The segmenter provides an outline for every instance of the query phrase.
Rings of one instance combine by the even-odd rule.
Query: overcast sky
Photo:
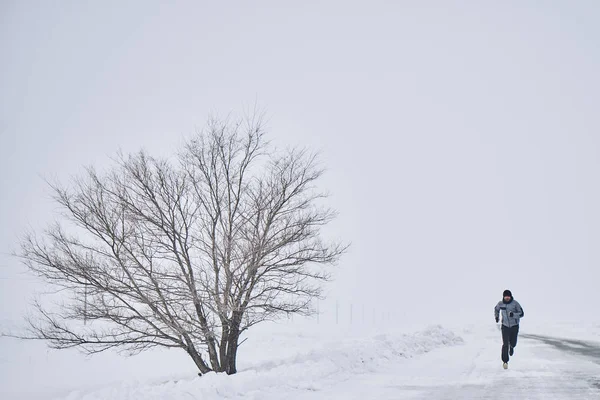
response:
[[[19,1],[0,1],[0,258],[0,321],[19,318],[33,286],[16,261],[5,254],[17,247],[17,236],[30,226],[37,229],[53,219],[56,207],[51,203],[43,176],[66,180],[87,164],[106,165],[117,150],[134,151],[142,147],[155,154],[166,155],[204,123],[210,114],[241,114],[255,103],[268,111],[270,136],[278,144],[306,145],[320,150],[328,172],[321,185],[332,193],[331,202],[341,216],[326,233],[353,242],[330,289],[331,297],[345,304],[395,305],[411,320],[436,321],[449,315],[468,321],[480,315],[492,321],[492,308],[505,288],[511,288],[531,317],[554,314],[559,320],[586,318],[599,310],[598,282],[600,278],[600,112],[600,3],[593,1],[535,1],[261,2],[225,2]]]

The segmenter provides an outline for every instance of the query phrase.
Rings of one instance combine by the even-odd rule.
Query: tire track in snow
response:
[[[600,344],[579,340],[559,338],[547,336],[530,334],[522,334],[521,337],[527,339],[535,340],[544,343],[562,351],[576,355],[582,356],[600,365]]]

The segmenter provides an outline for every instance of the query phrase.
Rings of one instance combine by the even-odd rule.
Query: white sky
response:
[[[201,2],[39,1],[0,1],[0,253],[0,320],[15,320],[22,314],[33,285],[8,253],[17,246],[17,235],[30,226],[39,227],[52,220],[55,209],[42,176],[66,179],[87,164],[104,165],[119,148],[130,152],[142,147],[158,154],[168,154],[212,114],[241,113],[256,102],[268,111],[271,136],[277,143],[307,145],[321,150],[329,173],[321,184],[332,193],[331,203],[342,215],[328,233],[352,242],[352,249],[341,263],[338,280],[331,286],[331,298],[347,304],[401,308],[405,321],[470,320],[479,314],[492,320],[492,308],[505,288],[511,288],[531,317],[552,315],[561,320],[583,318],[599,310],[600,244],[600,94],[600,3],[593,1],[451,1],[348,2]]]

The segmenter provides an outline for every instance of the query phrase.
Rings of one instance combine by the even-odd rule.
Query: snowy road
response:
[[[600,344],[579,340],[555,338],[547,336],[528,334],[524,334],[522,337],[539,341],[545,343],[565,352],[584,357],[596,363],[600,364]]]
[[[501,369],[499,332],[490,332],[483,337],[468,336],[465,345],[440,349],[390,368],[388,372],[370,376],[362,376],[356,380],[331,387],[317,396],[310,394],[298,397],[304,399],[463,399],[536,399],[553,400],[600,399],[600,347],[591,343],[530,335],[523,335],[516,349],[508,371]]]
[[[523,335],[508,371],[501,370],[499,358],[500,350],[497,337],[493,347],[483,346],[475,355],[471,354],[470,365],[466,366],[464,360],[457,359],[451,363],[445,364],[461,372],[455,375],[456,384],[447,384],[426,391],[424,396],[414,396],[418,398],[454,399],[504,399],[508,398],[523,399],[600,399],[600,367],[594,363],[600,361],[597,357],[599,348],[595,347],[577,348],[553,338],[540,339]]]

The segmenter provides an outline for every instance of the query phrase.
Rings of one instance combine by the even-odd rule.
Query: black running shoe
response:
[[[513,356],[514,352],[514,349],[511,345],[509,348],[509,355],[512,356]]]

